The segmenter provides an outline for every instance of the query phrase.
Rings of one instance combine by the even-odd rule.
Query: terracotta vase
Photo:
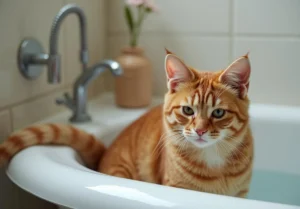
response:
[[[115,59],[121,66],[123,70],[123,75],[116,77],[115,84],[115,101],[117,105],[123,107],[128,108],[132,108],[143,107],[147,106],[151,103],[152,93],[152,66],[148,58],[144,54],[144,50],[139,47],[125,47],[121,50],[121,54]]]

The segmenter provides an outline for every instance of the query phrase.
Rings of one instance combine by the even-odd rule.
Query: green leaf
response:
[[[146,8],[146,12],[151,13],[152,11],[152,9],[148,7]]]
[[[134,25],[131,11],[129,7],[127,6],[125,6],[125,14],[127,22],[127,24],[129,28],[130,33],[132,33],[134,28]]]

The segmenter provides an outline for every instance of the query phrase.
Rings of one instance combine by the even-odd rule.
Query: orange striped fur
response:
[[[17,131],[11,134],[0,146],[0,167],[5,165],[16,154],[20,151],[30,146],[37,145],[45,144],[66,145],[71,147],[75,149],[80,155],[88,167],[92,169],[96,169],[100,158],[103,153],[105,149],[104,145],[99,141],[92,135],[85,132],[71,125],[57,124],[41,124],[39,125],[33,125],[23,129]]]
[[[167,76],[168,91],[165,96],[164,104],[154,108],[135,121],[123,131],[106,151],[100,161],[98,170],[103,173],[120,177],[132,179],[199,191],[239,197],[246,197],[248,192],[252,174],[253,148],[253,141],[249,121],[248,108],[250,103],[247,94],[249,86],[250,66],[248,55],[239,58],[224,70],[216,72],[200,72],[193,68],[186,66],[183,61],[171,52],[167,50],[165,65]]]

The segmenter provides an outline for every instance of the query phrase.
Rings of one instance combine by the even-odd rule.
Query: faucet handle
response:
[[[56,104],[60,105],[64,105],[71,109],[72,110],[74,110],[74,105],[73,100],[69,94],[68,93],[64,93],[64,98],[57,98],[56,100]]]
[[[69,101],[72,101],[72,99],[69,93],[65,92],[64,95],[65,99]]]
[[[57,98],[56,100],[56,104],[59,105],[65,104],[65,100],[62,98]]]

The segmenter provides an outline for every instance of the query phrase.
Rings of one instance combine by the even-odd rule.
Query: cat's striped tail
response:
[[[23,129],[17,131],[11,134],[0,146],[0,167],[5,165],[15,154],[24,149],[30,146],[37,145],[47,144],[60,145],[66,145],[71,147],[77,151],[84,161],[88,167],[92,169],[96,169],[99,161],[101,157],[105,150],[105,146],[98,140],[94,136],[71,125],[61,124],[39,124],[37,125],[32,125]]]

